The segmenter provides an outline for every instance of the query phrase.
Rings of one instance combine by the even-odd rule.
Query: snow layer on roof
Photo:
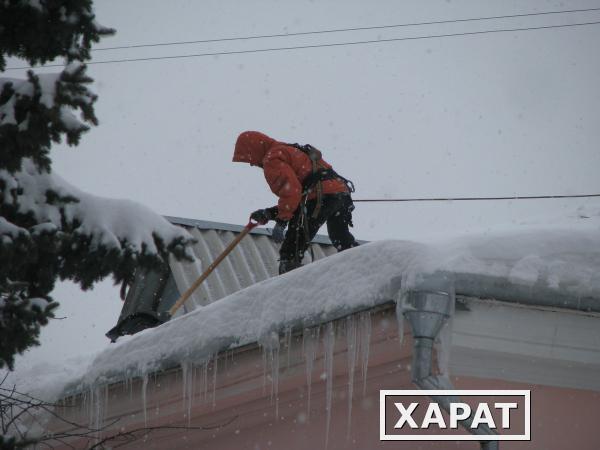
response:
[[[63,382],[71,393],[95,384],[115,381],[188,362],[201,363],[220,350],[255,342],[264,342],[275,333],[294,327],[308,326],[397,299],[400,290],[416,287],[426,275],[441,271],[448,272],[463,280],[482,276],[490,278],[504,286],[523,286],[529,293],[541,288],[574,298],[587,297],[600,304],[600,215],[596,213],[593,218],[582,216],[558,225],[522,227],[427,243],[392,240],[373,242],[326,258],[279,277],[268,279],[160,326],[120,340],[117,344],[99,353],[79,375]]]

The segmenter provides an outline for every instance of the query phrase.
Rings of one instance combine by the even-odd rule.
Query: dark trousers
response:
[[[287,233],[280,249],[280,260],[285,261],[293,261],[300,262],[311,241],[323,224],[327,223],[328,234],[333,244],[339,252],[358,245],[348,226],[352,226],[352,213],[354,206],[350,194],[345,193],[323,195],[320,211],[316,218],[311,217],[316,205],[316,199],[306,201],[306,212],[303,219],[302,214],[302,203],[298,208],[289,223]],[[306,225],[301,222],[306,221]]]

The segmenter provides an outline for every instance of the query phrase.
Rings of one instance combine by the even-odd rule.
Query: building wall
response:
[[[407,327],[401,346],[393,307],[370,313],[364,313],[320,327],[318,341],[311,338],[317,330],[307,333],[287,334],[281,338],[279,352],[249,346],[220,354],[216,362],[194,367],[187,365],[150,377],[108,387],[95,393],[96,399],[76,397],[60,413],[76,423],[88,418],[99,428],[119,420],[98,435],[98,440],[120,432],[122,437],[137,429],[146,429],[129,436],[131,440],[121,448],[134,449],[196,448],[249,450],[268,449],[447,449],[479,449],[479,442],[379,442],[379,389],[414,389],[410,376],[412,342]],[[496,377],[481,378],[466,374],[451,378],[457,389],[532,389],[532,442],[502,442],[500,449],[599,449],[600,443],[596,423],[600,413],[599,391],[512,381],[499,370]],[[87,448],[94,440],[80,439],[69,442],[79,448]],[[310,405],[307,378],[307,361],[315,363],[311,372]],[[318,342],[314,360],[309,357],[313,342]],[[488,352],[480,361],[484,364],[495,355]],[[365,378],[363,366],[368,347],[368,365]],[[335,330],[335,341],[331,339],[331,330]],[[350,403],[350,385],[353,389]],[[331,385],[328,389],[328,372]]]

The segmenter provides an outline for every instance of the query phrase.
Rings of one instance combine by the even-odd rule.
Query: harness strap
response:
[[[350,193],[355,192],[354,183],[340,175],[334,170],[330,168],[331,169],[322,169],[312,173],[304,180],[303,185],[303,195],[309,194],[314,185],[322,181],[333,179],[339,179],[345,183]]]
[[[322,200],[322,180],[319,179],[316,183],[316,204],[312,214],[312,218],[315,219],[317,218],[321,210]],[[315,175],[317,172],[317,161],[312,160],[312,175]]]
[[[322,158],[321,151],[309,144],[301,145],[297,143],[287,144],[301,151],[311,159],[312,173],[304,179],[302,197],[305,203],[307,197],[314,189],[316,193],[316,204],[311,217],[315,220],[321,212],[322,202],[323,191],[322,182],[331,179],[339,179],[345,183],[350,193],[356,192],[353,182],[341,176],[331,168],[319,167],[319,162]]]
[[[293,225],[296,227],[295,250],[293,259],[297,263],[301,262],[300,254],[299,249],[300,251],[299,240],[300,232],[304,232],[304,240],[305,244],[309,247],[312,261],[314,261],[314,252],[312,247],[310,244],[310,237],[309,226],[306,215],[307,212],[306,205],[307,198],[306,195],[300,205],[300,212],[297,223]]]

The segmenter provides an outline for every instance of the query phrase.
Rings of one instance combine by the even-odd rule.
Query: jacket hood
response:
[[[266,153],[277,141],[260,132],[254,131],[246,131],[240,134],[236,142],[233,158],[233,162],[243,162],[257,165],[261,165]]]

